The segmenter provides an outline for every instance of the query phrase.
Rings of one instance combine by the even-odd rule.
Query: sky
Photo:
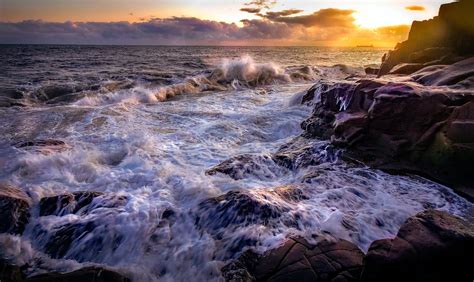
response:
[[[0,43],[130,44],[175,45],[297,45],[338,46],[373,45],[383,47],[393,47],[396,43],[406,39],[411,21],[429,19],[436,15],[440,5],[451,0],[274,0],[133,0],[0,0]]]

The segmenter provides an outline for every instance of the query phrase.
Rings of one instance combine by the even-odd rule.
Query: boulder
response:
[[[222,270],[223,275],[226,281],[335,281],[358,281],[362,269],[363,255],[362,251],[356,246],[346,240],[325,239],[314,245],[309,243],[305,239],[297,237],[287,240],[281,247],[268,251],[260,256],[250,251],[246,252],[236,260],[225,266]]]
[[[474,224],[444,212],[432,210],[428,210],[408,219],[402,226],[394,239],[386,239],[375,241],[370,247],[364,261],[364,267],[362,273],[361,280],[365,282],[388,281],[428,281],[432,282],[451,281],[472,281],[473,277],[472,264],[472,254],[474,250]]]
[[[132,280],[116,272],[100,267],[87,267],[72,272],[64,273],[59,273],[55,272],[43,274],[31,277],[30,277],[24,281],[31,282],[82,282],[86,281],[103,282],[128,282]]]
[[[17,188],[9,185],[4,184],[0,184],[0,233],[22,234],[29,220],[30,216],[31,199],[24,192]]]

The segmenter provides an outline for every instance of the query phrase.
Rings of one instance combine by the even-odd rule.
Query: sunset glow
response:
[[[53,24],[61,30],[70,28],[69,22],[77,23],[72,31],[64,31],[62,42],[83,43],[115,44],[118,40],[124,44],[169,44],[252,45],[257,43],[261,45],[310,45],[333,46],[351,46],[355,44],[370,44],[378,46],[389,47],[406,38],[409,26],[413,20],[421,20],[433,17],[437,12],[442,1],[437,0],[429,1],[424,0],[416,1],[405,0],[363,1],[348,0],[340,1],[278,1],[237,1],[227,2],[214,0],[196,1],[163,1],[141,0],[132,2],[123,0],[77,1],[44,0],[40,1],[25,0],[21,1],[3,0],[0,5],[2,32],[0,39],[6,43],[24,42],[29,43],[59,43],[53,40],[62,34],[56,30],[56,36],[51,35],[46,26]],[[76,30],[83,38],[69,38]],[[19,33],[30,34],[28,42]],[[164,34],[171,29],[175,29],[171,34]],[[145,32],[140,23],[147,26]],[[147,27],[153,26],[153,32]],[[186,34],[190,36],[179,36]]]

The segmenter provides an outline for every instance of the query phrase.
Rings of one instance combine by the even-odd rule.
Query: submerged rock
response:
[[[361,280],[366,282],[379,281],[434,281],[471,281],[473,277],[472,264],[472,254],[474,250],[474,224],[441,211],[429,210],[408,219],[402,226],[394,239],[385,239],[373,242],[364,260],[364,267]]]
[[[29,220],[30,216],[31,199],[22,191],[10,185],[0,184],[0,233],[22,234]]]
[[[224,278],[228,281],[342,281],[358,281],[362,269],[363,255],[362,251],[356,246],[349,242],[344,240],[324,240],[314,245],[310,244],[304,238],[294,238],[286,241],[284,245],[276,249],[267,252],[260,256],[255,254],[250,251],[245,253],[237,260],[225,266],[222,270]]]

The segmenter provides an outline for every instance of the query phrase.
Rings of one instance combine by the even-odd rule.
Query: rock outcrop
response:
[[[324,240],[314,245],[301,238],[291,238],[284,245],[261,256],[256,255],[251,252],[244,253],[238,260],[229,264],[222,269],[224,278],[228,281],[327,281],[358,281],[362,269],[363,253],[358,247],[347,241],[343,240]]]
[[[474,250],[474,226],[472,222],[468,222],[445,212],[428,210],[408,219],[401,227],[396,237],[392,239],[384,239],[373,242],[365,256],[357,246],[345,240],[323,240],[314,245],[301,238],[292,238],[288,240],[280,247],[266,252],[262,255],[258,255],[250,250],[245,252],[237,259],[226,265],[222,270],[223,275],[226,281],[357,281],[365,282],[386,281],[411,281],[416,282],[437,281],[472,281],[472,264],[471,255]]]
[[[403,224],[395,238],[376,241],[371,245],[364,261],[364,267],[361,280],[365,282],[388,281],[430,281],[434,282],[449,281],[472,281],[473,277],[472,261],[471,257],[474,250],[474,224],[465,221],[444,212],[429,210],[410,218]]]
[[[4,233],[19,234],[23,233],[25,227],[29,220],[30,216],[31,199],[22,191],[10,185],[0,184],[0,233]]]
[[[395,171],[418,173],[435,179],[469,195],[474,196],[474,180],[471,169],[474,156],[474,70],[474,57],[449,66],[426,67],[413,74],[396,80],[392,78],[374,79],[363,79],[356,82],[335,81],[321,82],[310,89],[303,100],[314,105],[313,115],[301,124],[306,136],[330,139],[334,145],[346,147],[345,156],[362,161],[374,167]]]
[[[413,22],[409,35],[408,40],[397,45],[394,50],[385,55],[379,72],[379,76],[387,74],[397,65],[409,63],[411,65],[403,65],[403,72],[399,67],[391,73],[405,73],[413,72],[427,66],[443,64],[451,64],[469,56],[474,56],[474,16],[474,2],[470,0],[462,0],[457,2],[441,5],[438,16],[430,20]]]

